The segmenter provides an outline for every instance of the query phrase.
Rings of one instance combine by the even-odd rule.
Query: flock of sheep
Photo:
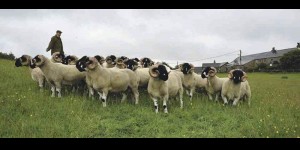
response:
[[[61,93],[62,85],[70,85],[74,89],[81,87],[88,90],[89,97],[94,97],[94,93],[97,92],[104,108],[105,107],[108,94],[112,92],[122,93],[122,101],[126,100],[129,92],[133,94],[136,105],[139,101],[139,88],[147,88],[148,93],[154,104],[156,113],[158,113],[158,99],[163,100],[163,111],[168,114],[167,105],[167,101],[171,98],[175,98],[179,97],[180,103],[180,107],[183,108],[183,97],[184,89],[189,96],[191,102],[194,91],[198,88],[204,88],[206,91],[210,100],[213,100],[214,95],[217,102],[220,94],[225,104],[228,104],[228,100],[233,100],[232,105],[237,105],[239,100],[247,100],[250,106],[251,92],[246,73],[238,69],[231,70],[228,74],[228,78],[220,78],[216,76],[217,70],[213,67],[206,67],[200,75],[194,72],[194,66],[189,63],[185,63],[178,65],[174,68],[163,62],[154,63],[151,59],[147,58],[137,59],[139,58],[130,59],[124,56],[118,57],[111,55],[105,58],[98,55],[91,57],[84,56],[80,59],[73,55],[65,56],[57,52],[49,59],[42,55],[38,55],[33,58],[27,55],[23,55],[15,60],[15,67],[28,66],[31,72],[31,76],[34,81],[38,82],[40,88],[43,89],[46,80],[51,87],[52,97],[56,96],[61,97]]]

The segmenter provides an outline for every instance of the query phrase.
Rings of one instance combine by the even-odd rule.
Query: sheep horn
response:
[[[210,66],[211,70],[209,70],[208,74],[210,74],[208,75],[212,77],[215,76],[217,72],[216,68],[212,67],[211,68]]]
[[[228,77],[230,80],[233,76],[233,74],[232,74],[234,70],[235,69],[231,70],[228,74]]]
[[[157,69],[158,67],[158,65],[153,65],[155,66],[151,66],[149,69],[149,72],[150,76],[155,78],[158,77],[159,73]]]
[[[242,82],[245,82],[247,79],[247,75],[243,70]]]
[[[194,71],[194,69],[195,69],[193,64],[189,64],[191,68],[192,69],[188,70],[188,73],[192,73],[190,72]]]

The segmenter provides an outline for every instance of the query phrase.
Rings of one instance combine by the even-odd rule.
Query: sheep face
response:
[[[68,55],[68,56],[63,58],[62,63],[66,65],[70,64],[70,62],[75,61],[76,61],[76,59],[70,55]]]
[[[125,56],[121,56],[120,59],[124,61],[128,59],[129,58]]]
[[[133,59],[137,62],[141,61],[137,58],[135,58]]]
[[[65,55],[60,53],[61,52],[57,52],[53,53],[52,57],[55,62],[63,62],[63,61],[65,57]]]
[[[35,68],[37,65],[39,67],[43,65],[45,61],[45,60],[44,56],[40,55],[38,55],[34,57],[31,61],[30,67],[33,68]]]
[[[87,64],[85,63],[88,61],[88,57],[87,56],[83,56],[83,57],[79,59],[76,63],[76,68],[81,72],[86,71]]]
[[[15,64],[16,67],[24,66],[28,66],[30,63],[30,61],[29,56],[25,55],[20,56],[22,57],[16,59]]]
[[[232,80],[233,80],[234,84],[236,84],[246,81],[247,75],[246,77],[246,73],[241,70],[237,69],[235,70],[231,70],[228,74],[228,78]]]
[[[192,73],[194,69],[194,66],[191,64],[187,63],[183,63],[180,67],[182,72],[184,73],[182,74],[185,74]]]
[[[127,68],[134,71],[138,66],[138,62],[133,59],[129,59],[125,61],[124,62],[125,66],[126,64],[126,68]]]
[[[105,62],[105,61],[104,57],[97,55],[95,57],[101,65]]]
[[[109,55],[111,56],[107,56],[106,61],[108,64],[109,64],[115,65],[116,56],[114,55]]]
[[[167,70],[165,66],[163,65],[155,65],[149,68],[149,73],[151,77],[158,78],[164,81],[167,81],[168,80],[168,76],[169,72],[167,72]]]
[[[150,67],[150,66],[154,65],[154,63],[151,59],[147,58],[142,58],[141,60],[141,64],[143,67],[144,68]]]
[[[207,67],[202,71],[201,76],[203,78],[208,78],[210,75],[210,77],[214,77],[216,75],[217,71],[214,67]]]

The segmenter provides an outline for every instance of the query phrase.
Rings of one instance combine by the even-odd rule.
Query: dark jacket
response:
[[[47,50],[48,52],[51,48],[51,55],[55,52],[61,52],[59,53],[64,54],[62,41],[60,37],[57,37],[56,35],[52,37],[48,47]]]

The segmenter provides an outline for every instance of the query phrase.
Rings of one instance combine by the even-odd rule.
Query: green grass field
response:
[[[3,60],[0,59],[0,137],[114,137],[183,137],[187,138],[191,137],[195,137],[199,138],[204,137],[236,137],[247,138],[251,137],[276,138],[293,138],[300,137],[300,74],[292,73],[286,74],[252,73],[248,73],[248,80],[250,84],[252,92],[252,102],[250,107],[244,102],[237,107],[227,106],[224,107],[221,102],[217,103],[208,100],[208,97],[199,93],[194,96],[193,105],[190,105],[189,99],[185,93],[184,98],[184,110],[179,109],[179,101],[174,101],[168,106],[169,110],[169,114],[164,114],[161,108],[162,102],[159,103],[160,109],[158,114],[154,114],[154,107],[152,102],[149,98],[146,91],[140,93],[140,104],[136,106],[130,99],[124,103],[120,103],[121,96],[117,97],[109,96],[107,108],[103,108],[102,103],[98,100],[92,100],[82,96],[80,94],[62,93],[63,98],[50,98],[50,89],[40,92],[38,86],[31,78],[27,67],[15,67],[13,61]],[[281,76],[288,76],[288,79],[282,79]],[[226,74],[217,74],[223,78]]]

